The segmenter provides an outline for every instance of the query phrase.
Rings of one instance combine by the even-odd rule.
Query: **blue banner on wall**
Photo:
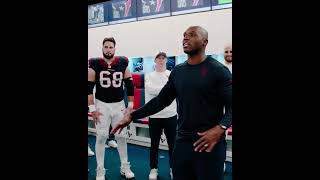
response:
[[[142,72],[144,70],[143,67],[143,58],[141,57],[137,57],[135,58],[129,58],[129,68],[131,72]]]
[[[113,0],[108,2],[108,14],[109,24],[114,24],[126,22],[134,21],[138,20],[136,18],[136,0]]]
[[[166,66],[167,70],[171,71],[175,66],[176,64],[176,60],[175,56],[170,56],[167,58],[167,62]]]
[[[108,22],[107,17],[107,9],[105,3],[98,3],[100,4],[96,4],[88,6],[88,25],[91,25]]]
[[[219,9],[232,8],[232,0],[113,0],[102,3],[94,4],[88,6],[88,24],[89,28],[92,27],[102,26],[110,24],[115,24],[134,21],[161,17],[173,15],[215,10]]]
[[[170,16],[170,0],[137,0],[137,12],[138,20],[148,19],[153,18],[168,16]]]
[[[172,15],[174,15],[190,13],[198,12],[207,11],[211,10],[211,4],[210,0],[171,0],[171,7]]]

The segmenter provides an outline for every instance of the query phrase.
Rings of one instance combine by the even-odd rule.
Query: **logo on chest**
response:
[[[200,73],[202,77],[206,77],[208,73],[208,69],[206,67],[202,67],[200,70]]]

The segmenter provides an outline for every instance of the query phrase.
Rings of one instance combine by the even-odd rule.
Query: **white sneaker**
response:
[[[91,150],[89,146],[88,147],[88,156],[94,156],[95,155],[93,151]]]
[[[129,162],[121,164],[120,171],[121,176],[125,177],[127,179],[133,179],[135,176],[133,172],[131,171],[130,167],[130,163]]]
[[[173,179],[172,168],[170,168],[170,178]]]
[[[105,169],[104,168],[100,168],[98,167],[96,171],[96,180],[105,180]]]
[[[96,176],[96,180],[105,180],[105,176],[98,176],[100,177]]]
[[[154,169],[151,169],[149,176],[149,180],[157,180],[158,173],[158,169],[152,168]]]
[[[115,140],[110,140],[112,141],[108,141],[108,146],[112,147],[113,148],[117,148],[118,146]]]

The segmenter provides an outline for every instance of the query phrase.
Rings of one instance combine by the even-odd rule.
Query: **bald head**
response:
[[[203,27],[199,26],[191,26],[184,32],[184,36],[183,43],[184,52],[189,55],[193,55],[206,52],[205,51],[205,49],[208,43],[208,32]]]
[[[204,39],[208,40],[208,34],[207,30],[200,26],[192,26],[187,29],[191,29],[197,32],[197,34],[198,32],[200,36]]]
[[[225,45],[224,48],[225,49],[232,49],[232,45],[233,44],[229,43]]]
[[[232,63],[232,44],[226,44],[224,50],[224,57],[226,62],[231,63]]]

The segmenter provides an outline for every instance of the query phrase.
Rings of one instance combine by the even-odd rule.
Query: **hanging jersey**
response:
[[[96,79],[95,83],[96,89],[95,98],[103,102],[108,103],[121,102],[124,98],[124,93],[123,82],[125,71],[128,65],[128,59],[127,57],[119,56],[115,56],[114,60],[109,66],[103,58],[93,58],[89,60],[89,68],[91,68],[95,71],[96,75],[95,79]]]

